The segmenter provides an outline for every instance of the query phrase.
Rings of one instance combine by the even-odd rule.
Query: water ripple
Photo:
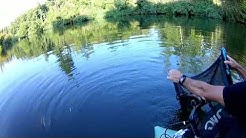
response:
[[[153,126],[158,124],[163,125],[167,125],[171,122],[178,120],[177,113],[179,107],[175,97],[175,91],[171,82],[165,78],[169,69],[176,68],[187,74],[197,73],[209,66],[217,56],[222,40],[213,37],[213,32],[209,32],[192,27],[184,28],[180,25],[170,24],[165,21],[160,27],[152,27],[142,30],[139,27],[135,28],[139,33],[134,32],[125,36],[124,32],[113,32],[114,35],[109,36],[110,42],[105,40],[101,43],[91,42],[87,41],[80,45],[72,44],[68,46],[59,46],[55,51],[51,51],[36,58],[19,60],[15,59],[4,67],[0,79],[1,84],[0,103],[0,136],[6,135],[17,136],[32,136],[39,137],[60,136],[69,137],[73,136],[92,137],[128,137],[151,137],[153,133]],[[241,61],[245,60],[244,56]],[[81,35],[79,39],[83,39]]]

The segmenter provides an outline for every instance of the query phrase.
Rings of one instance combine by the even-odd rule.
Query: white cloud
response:
[[[38,3],[44,3],[44,0],[0,0],[0,28],[6,27],[6,26],[10,25],[11,22],[15,20],[14,19],[22,14],[28,10],[36,6],[37,6]]]

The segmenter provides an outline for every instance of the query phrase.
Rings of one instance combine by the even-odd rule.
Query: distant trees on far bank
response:
[[[246,1],[242,0],[227,0],[223,1],[219,0],[191,0],[187,1],[167,0],[97,0],[46,0],[45,4],[39,5],[37,7],[30,10],[16,19],[8,28],[1,31],[0,36],[0,52],[5,50],[16,42],[24,38],[32,37],[33,34],[41,34],[47,30],[53,29],[54,30],[60,30],[68,26],[80,25],[85,23],[91,20],[102,18],[118,18],[123,16],[140,15],[159,15],[192,16],[196,16],[205,18],[209,18],[222,19],[226,21],[233,21],[242,23],[246,23]],[[213,3],[216,1],[217,4]]]

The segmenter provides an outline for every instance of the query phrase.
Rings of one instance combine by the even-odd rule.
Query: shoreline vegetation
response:
[[[180,1],[174,0],[103,0],[105,1],[97,0],[46,0],[45,4],[39,5],[37,7],[30,10],[16,19],[10,26],[3,28],[0,32],[0,51],[1,55],[7,51],[7,50],[12,48],[14,44],[21,40],[26,38],[30,38],[36,34],[42,34],[50,30],[57,32],[65,28],[75,26],[81,26],[85,25],[89,21],[102,19],[102,18],[111,20],[111,18],[118,19],[125,17],[139,15],[162,15],[181,16],[185,16],[188,18],[193,17],[217,19],[222,20],[226,22],[234,22],[239,23],[246,24],[246,2],[243,0],[187,0]]]

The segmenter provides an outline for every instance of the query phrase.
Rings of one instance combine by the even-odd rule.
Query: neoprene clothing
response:
[[[239,120],[245,122],[246,122],[246,81],[238,83],[228,86],[226,86],[223,90],[223,96],[226,110],[228,110],[228,112],[234,116]]]
[[[246,136],[246,124],[245,126],[246,120],[246,82],[242,82],[227,86],[223,89],[223,96],[225,105],[225,109],[232,115],[234,116],[235,120],[236,121],[232,121],[225,123],[224,124],[224,125],[229,124],[229,128],[230,128],[227,132],[225,136],[225,138],[245,138]]]

